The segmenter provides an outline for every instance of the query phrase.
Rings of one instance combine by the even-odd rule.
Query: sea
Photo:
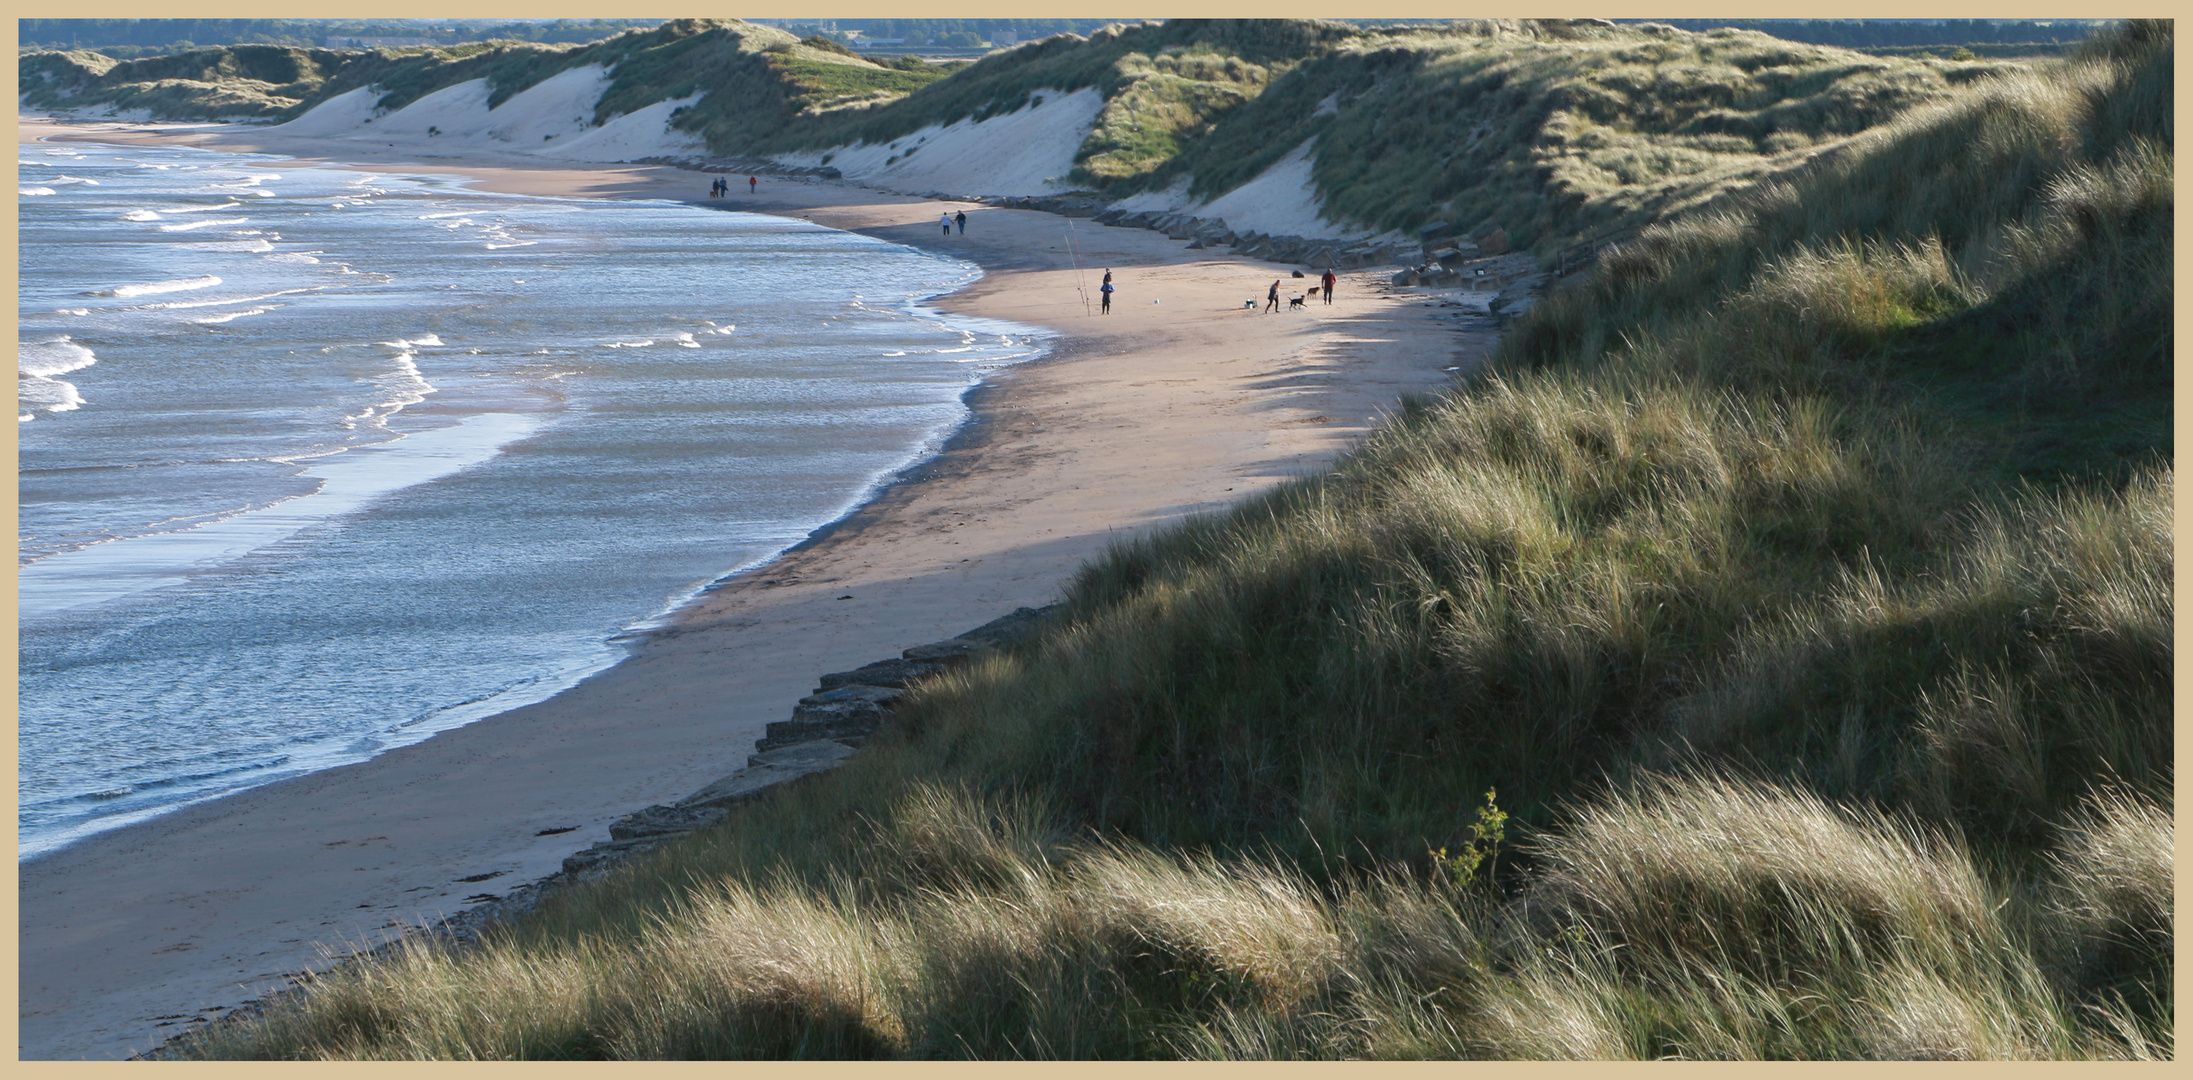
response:
[[[630,641],[717,581],[763,563],[865,501],[896,472],[935,452],[967,415],[962,396],[988,373],[1044,350],[1038,329],[944,313],[924,303],[980,276],[974,265],[798,221],[674,202],[527,197],[473,191],[462,178],[403,168],[356,169],[205,149],[69,143],[19,145],[19,840],[23,859],[205,799],[343,764],[551,695],[621,659]]]

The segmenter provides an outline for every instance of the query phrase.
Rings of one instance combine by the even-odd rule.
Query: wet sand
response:
[[[822,672],[847,669],[1056,598],[1074,567],[1112,542],[1228,503],[1320,466],[1364,434],[1403,394],[1436,391],[1483,358],[1493,334],[1452,330],[1407,294],[1386,295],[1377,272],[1343,274],[1334,305],[1270,314],[1242,309],[1293,268],[1195,250],[1159,235],[1035,213],[879,193],[844,184],[763,176],[760,192],[707,200],[708,175],[664,166],[584,166],[487,155],[430,157],[427,148],[132,125],[62,125],[25,120],[19,137],[202,143],[394,170],[465,174],[489,191],[674,200],[795,217],[965,259],[984,267],[983,279],[935,303],[948,310],[1048,327],[1061,335],[1046,358],[1006,370],[969,395],[975,418],[943,451],[819,537],[705,595],[634,646],[628,659],[549,700],[498,715],[363,762],[259,788],[97,836],[20,867],[20,1057],[120,1058],[286,982],[285,975],[322,962],[318,946],[376,942],[419,920],[461,910],[465,898],[545,876],[630,810],[679,798],[742,765],[766,723],[785,718]],[[1120,288],[1113,315],[1092,315],[1097,280],[1108,266]],[[937,215],[966,209],[966,235],[940,236]]]

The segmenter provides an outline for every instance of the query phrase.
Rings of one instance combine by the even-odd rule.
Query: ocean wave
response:
[[[244,205],[233,200],[222,204],[212,205],[184,205],[159,208],[157,212],[167,214],[192,213],[232,209]]]
[[[59,315],[80,316],[85,316],[89,314],[89,308],[64,308],[54,310],[53,314]]]
[[[252,253],[261,253],[273,251],[273,245],[262,239],[204,242],[178,245],[181,249],[205,251],[228,251]]]
[[[200,289],[220,284],[224,280],[217,276],[209,276],[161,281],[120,286],[112,289],[85,292],[78,295],[123,298]]]
[[[215,325],[227,323],[236,319],[277,310],[279,305],[273,306],[258,306],[238,311],[218,314],[190,320],[193,324],[204,325]]]
[[[33,420],[37,411],[56,413],[75,410],[86,402],[73,384],[55,376],[96,364],[96,356],[91,350],[76,343],[65,334],[45,341],[25,343],[19,347],[19,382],[18,387],[19,423]]]
[[[400,338],[395,341],[386,341],[377,343],[385,346],[407,352],[413,348],[421,346],[442,346],[446,344],[434,333],[428,333],[416,338]]]
[[[672,339],[674,343],[682,347],[693,348],[701,347],[694,339],[694,334],[681,332],[674,335]]]
[[[656,345],[656,340],[650,339],[636,342],[618,342],[602,343],[601,347],[608,348],[638,348]]]
[[[144,209],[135,209],[122,215],[122,220],[143,222],[161,220],[160,212]]]
[[[48,187],[37,187],[19,187],[19,196],[23,197],[40,196],[48,196],[56,194],[55,189]]]
[[[202,228],[249,223],[250,219],[243,217],[236,218],[206,219],[183,223],[160,225],[159,230],[165,232],[173,232],[190,231]]]
[[[301,264],[319,264],[320,260],[307,254],[299,253],[274,253],[267,256],[268,260],[274,262]]]
[[[19,375],[24,378],[42,378],[62,374],[93,365],[98,360],[92,350],[74,342],[69,335],[60,335],[43,341],[23,343],[19,349]]]
[[[83,184],[93,186],[99,186],[99,181],[91,179],[63,175],[40,182],[44,184],[56,186],[74,184]]]
[[[126,310],[136,311],[189,309],[249,303],[295,294],[322,291],[325,286],[312,286],[241,297],[232,297],[195,301],[174,301],[132,306]]]

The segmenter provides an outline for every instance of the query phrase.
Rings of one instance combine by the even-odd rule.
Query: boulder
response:
[[[601,867],[606,863],[613,863],[634,855],[654,850],[660,840],[656,838],[642,838],[626,841],[616,841],[596,844],[563,860],[562,868],[565,873],[576,876]]]
[[[798,706],[822,706],[854,701],[864,701],[888,707],[888,703],[903,695],[903,690],[899,688],[850,683],[831,688],[819,690],[816,694],[800,699]]]
[[[656,805],[644,809],[612,823],[609,829],[611,838],[616,841],[623,841],[679,835],[719,823],[729,816],[729,809],[721,806],[679,807]]]
[[[793,744],[750,755],[747,768],[771,768],[803,774],[834,767],[853,755],[853,749],[831,740],[820,740]]]
[[[1023,607],[946,641],[907,649],[901,655],[908,660],[935,662],[930,656],[950,656],[962,659],[992,649],[1014,647],[1024,642],[1042,629],[1056,605],[1048,605],[1041,608]]]
[[[900,659],[889,659],[866,665],[853,671],[825,674],[819,679],[818,694],[842,686],[858,684],[876,687],[903,688],[915,681],[945,670],[943,665]]]
[[[795,709],[791,720],[768,723],[765,736],[755,744],[759,750],[770,751],[796,743],[866,736],[873,733],[888,715],[883,708],[871,702],[849,702],[820,706],[801,706]]]
[[[852,749],[825,738],[795,741],[780,748],[764,748],[764,752],[751,757],[749,766],[717,780],[674,804],[675,808],[730,807],[749,800],[770,787],[835,767],[852,754]]]

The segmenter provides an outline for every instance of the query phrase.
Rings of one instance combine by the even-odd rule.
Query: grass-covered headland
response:
[[[1585,1058],[2170,1057],[2172,1044],[2172,39],[2169,24],[2132,23],[2063,62],[1971,81],[1753,186],[1660,222],[1512,330],[1492,371],[1439,399],[1416,401],[1330,472],[1114,550],[1081,571],[1051,629],[1028,648],[938,677],[853,763],[744,808],[726,824],[557,898],[462,954],[429,944],[335,972],[193,1046],[200,1057],[1391,1057]]]

